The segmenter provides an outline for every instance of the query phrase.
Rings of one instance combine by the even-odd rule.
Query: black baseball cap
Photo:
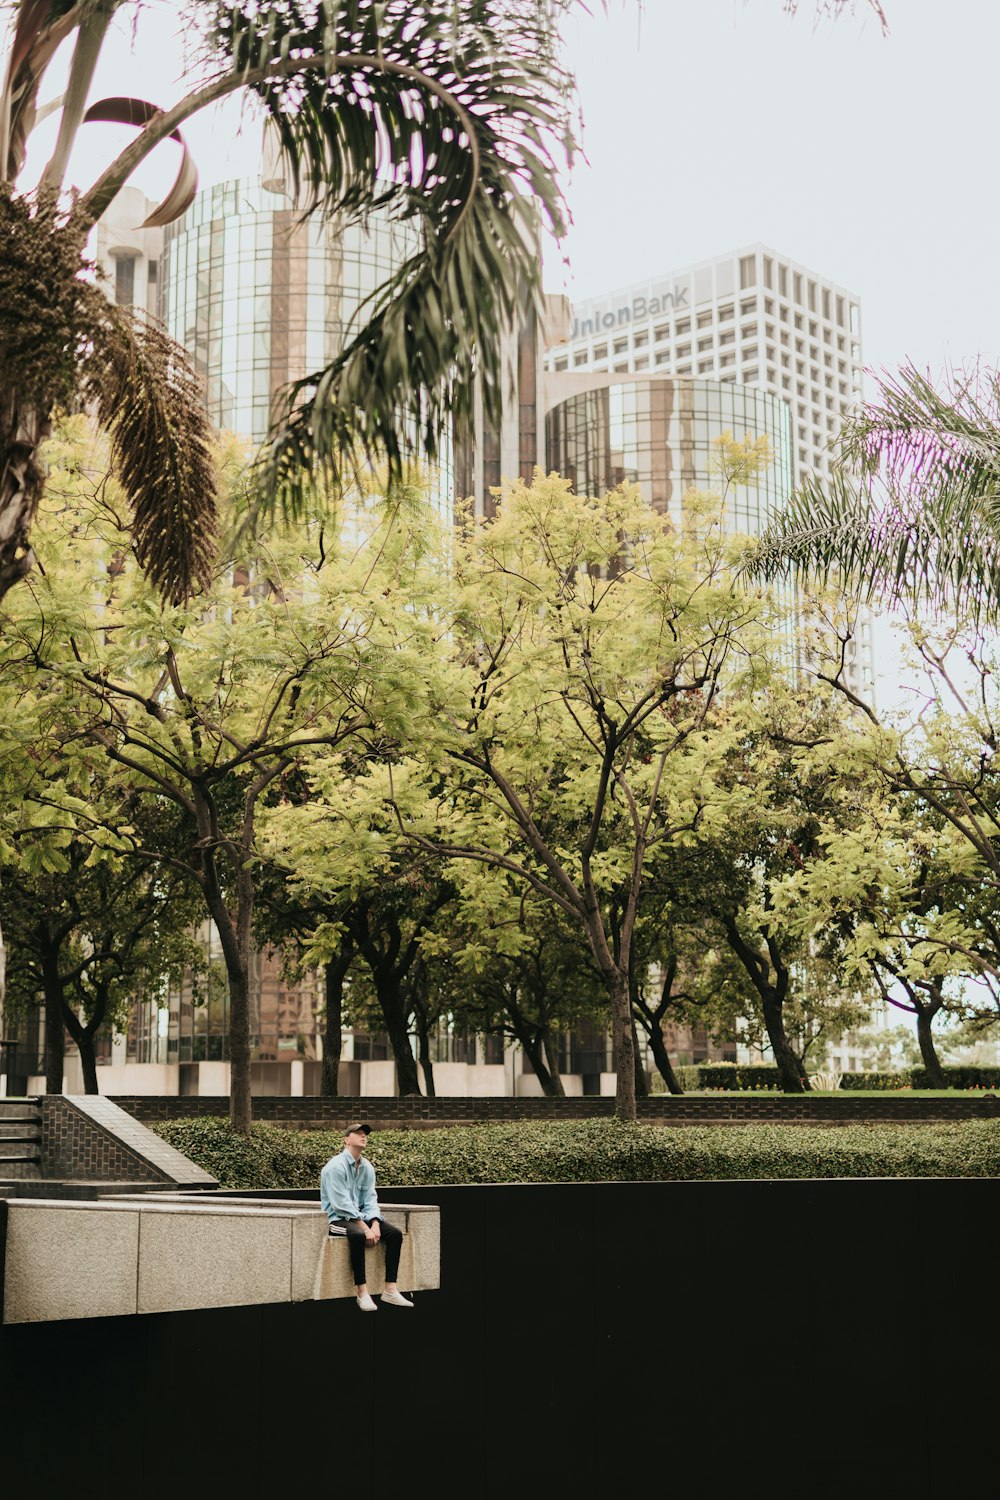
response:
[[[372,1128],[370,1124],[362,1122],[356,1122],[346,1126],[342,1134],[346,1137],[349,1134],[357,1132],[363,1133],[367,1135],[371,1133]]]

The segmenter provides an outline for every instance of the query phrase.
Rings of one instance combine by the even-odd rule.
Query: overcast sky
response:
[[[933,372],[980,357],[994,366],[1000,361],[1000,217],[996,205],[996,61],[1000,53],[1000,4],[978,0],[884,0],[891,30],[886,38],[865,0],[836,20],[816,19],[813,0],[801,0],[796,17],[785,15],[782,0],[644,0],[610,0],[607,15],[591,0],[592,16],[579,12],[566,34],[568,56],[579,82],[586,153],[565,186],[575,222],[567,241],[568,272],[553,248],[546,256],[546,285],[579,300],[760,239],[849,288],[862,302],[864,360],[871,368],[893,367],[910,358]],[[146,44],[137,54],[124,23],[103,59],[100,93],[136,92],[165,105],[177,97],[183,47],[170,0],[153,0],[140,21]],[[240,138],[240,111],[231,108],[192,123],[187,133],[205,185],[258,168],[259,128],[249,123]],[[74,175],[82,184],[95,174],[120,135],[114,127],[94,125],[87,130]],[[164,192],[176,169],[176,147],[167,144],[136,180],[152,194]],[[38,131],[42,148],[54,123]]]
[[[648,0],[640,23],[612,0],[611,14],[575,20],[567,40],[582,94],[587,157],[574,172],[568,191],[575,222],[567,244],[571,271],[565,290],[577,299],[760,240],[847,287],[861,298],[864,359],[877,369],[911,359],[934,370],[981,355],[995,365],[1000,351],[1000,213],[997,208],[996,60],[1000,53],[1000,4],[982,0],[884,0],[891,30],[885,39],[865,0],[835,21],[815,19],[815,6],[803,0],[794,19],[784,15],[781,0]],[[550,261],[548,284],[557,289],[563,273]]]

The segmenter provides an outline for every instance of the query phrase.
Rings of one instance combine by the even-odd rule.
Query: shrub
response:
[[[843,1073],[841,1077],[840,1088],[844,1090],[883,1090],[887,1091],[907,1089],[913,1086],[909,1069],[895,1072],[880,1072],[876,1071]]]
[[[684,1065],[675,1069],[681,1087],[686,1091],[778,1090],[781,1086],[780,1073],[775,1065],[765,1064],[740,1064],[727,1062]]]
[[[712,1127],[629,1125],[603,1120],[454,1126],[446,1129],[378,1132],[371,1137],[369,1153],[384,1187],[480,1183],[870,1177],[1000,1176],[1000,1121],[978,1120],[928,1125],[875,1122],[829,1128],[778,1124]],[[208,1118],[160,1123],[151,1128],[231,1188],[316,1188],[322,1163],[344,1146],[340,1133],[298,1131],[257,1123],[248,1139],[233,1133],[227,1121]]]
[[[1000,1086],[1000,1067],[970,1066],[946,1066],[942,1069],[947,1087],[957,1089],[994,1089]],[[918,1066],[910,1070],[913,1088],[926,1089],[932,1087],[926,1069]]]

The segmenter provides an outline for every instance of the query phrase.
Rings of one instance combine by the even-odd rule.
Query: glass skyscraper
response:
[[[684,494],[691,488],[722,491],[716,440],[728,431],[735,439],[769,437],[773,460],[754,486],[731,486],[726,496],[726,516],[729,530],[755,535],[790,493],[792,481],[790,422],[787,406],[773,395],[746,386],[703,380],[606,376],[579,380],[585,388],[558,401],[545,417],[548,465],[570,480],[577,493],[597,494],[621,482],[637,482],[647,499],[658,509],[680,520]]]

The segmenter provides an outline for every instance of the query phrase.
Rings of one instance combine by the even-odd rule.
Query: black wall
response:
[[[144,1497],[334,1495],[400,1486],[416,1496],[619,1496],[684,1487],[686,1496],[947,1496],[994,1488],[995,1363],[1000,1346],[1000,1320],[989,1233],[999,1189],[989,1180],[617,1184],[385,1190],[383,1201],[438,1201],[442,1210],[442,1291],[417,1295],[414,1312],[386,1308],[367,1318],[350,1303],[303,1304],[0,1329],[0,1493],[21,1484],[41,1496],[99,1486]]]

